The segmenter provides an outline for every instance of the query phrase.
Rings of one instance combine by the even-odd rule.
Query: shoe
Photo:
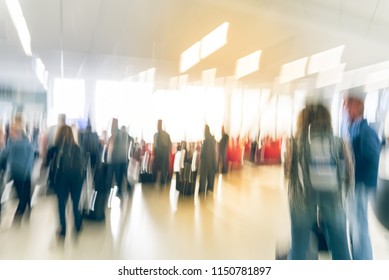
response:
[[[64,238],[66,235],[66,229],[62,228],[60,228],[57,232],[57,236],[61,238]]]
[[[82,231],[83,227],[81,223],[78,227],[76,224],[75,228],[75,232],[78,234]]]
[[[20,225],[22,220],[23,214],[19,212],[16,212],[13,219],[13,224],[16,225]]]
[[[30,221],[31,213],[32,209],[31,208],[27,208],[29,209],[26,209],[25,214],[25,219],[28,223]]]

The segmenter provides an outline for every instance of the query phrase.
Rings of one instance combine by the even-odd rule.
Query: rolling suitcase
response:
[[[195,181],[193,172],[191,170],[191,163],[185,163],[185,165],[183,175],[183,187],[182,194],[186,196],[189,196],[194,194],[195,188]]]
[[[150,183],[155,182],[155,178],[153,172],[153,159],[154,159],[150,152],[147,151],[141,158],[140,167],[140,181],[143,183]]]
[[[91,196],[89,203],[89,209],[84,214],[84,218],[91,220],[100,221],[105,221],[105,213],[107,205],[108,200],[108,196],[110,188],[110,185],[112,181],[112,172],[106,163],[101,163],[96,169],[94,175],[94,189]]]

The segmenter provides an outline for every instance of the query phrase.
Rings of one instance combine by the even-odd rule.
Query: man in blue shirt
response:
[[[380,143],[376,132],[368,125],[367,120],[363,118],[364,112],[364,101],[365,93],[362,87],[350,89],[344,101],[344,106],[349,118],[349,134],[350,142],[354,156],[355,172],[355,195],[350,198],[348,205],[348,209],[350,229],[351,250],[353,259],[364,260],[371,260],[373,257],[368,225],[367,209],[369,198],[374,195],[377,184],[377,180],[380,149]]]

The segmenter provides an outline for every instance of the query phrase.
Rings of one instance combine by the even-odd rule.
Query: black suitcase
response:
[[[195,190],[195,183],[193,182],[185,182],[182,193],[183,195],[188,196],[193,195]]]
[[[140,181],[143,183],[151,183],[155,182],[155,176],[153,173],[153,163],[154,165],[153,157],[150,152],[146,152],[141,158],[140,167]]]
[[[105,192],[99,191],[95,191],[92,197],[92,201],[90,207],[89,212],[85,214],[84,218],[91,220],[100,221],[104,221],[105,219],[105,212],[107,204],[107,200],[108,194]]]
[[[182,190],[181,190],[183,195],[188,196],[194,194],[195,188],[195,184],[196,180],[195,173],[191,171],[191,164],[187,163],[186,163],[183,171],[183,175]]]
[[[105,220],[105,213],[107,205],[108,199],[108,195],[110,190],[110,186],[112,181],[112,171],[106,163],[101,163],[96,169],[94,175],[94,191],[89,205],[89,209],[84,214],[84,218],[97,221],[101,221]]]

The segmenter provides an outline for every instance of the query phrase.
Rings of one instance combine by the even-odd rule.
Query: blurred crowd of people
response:
[[[90,199],[87,188],[98,189],[99,193],[105,193],[101,207],[105,209],[107,192],[116,185],[116,195],[120,198],[127,192],[131,191],[135,184],[140,181],[144,183],[157,183],[164,187],[171,181],[176,173],[176,189],[184,195],[194,195],[197,178],[199,173],[199,193],[205,193],[214,189],[215,174],[219,172],[225,174],[233,167],[231,162],[236,161],[241,164],[243,160],[243,151],[235,148],[234,142],[229,140],[229,136],[222,127],[222,138],[218,144],[211,132],[207,124],[204,128],[204,141],[186,143],[188,142],[172,143],[169,133],[164,130],[162,120],[158,120],[157,129],[152,143],[147,143],[143,140],[139,141],[130,136],[125,126],[119,127],[119,119],[112,118],[110,136],[104,130],[100,135],[94,131],[89,120],[85,129],[80,129],[73,125],[68,126],[65,114],[59,114],[57,124],[46,128],[34,127],[32,131],[27,127],[22,113],[17,113],[4,131],[0,130],[1,197],[5,185],[12,182],[15,188],[19,202],[13,221],[20,221],[25,213],[30,214],[32,193],[37,183],[45,184],[47,193],[55,194],[57,198],[59,223],[58,236],[65,237],[67,232],[66,206],[71,197],[75,231],[77,235],[82,229],[82,221],[89,204],[85,199]],[[37,166],[40,171],[39,177],[32,181],[33,171]],[[91,177],[91,182],[86,183]],[[236,153],[240,155],[231,156]]]
[[[101,203],[92,208],[105,210],[107,193],[113,186],[117,187],[116,195],[120,198],[132,189],[137,182],[157,184],[164,187],[175,178],[175,188],[183,195],[193,195],[196,190],[196,182],[199,174],[198,193],[203,194],[214,191],[215,174],[227,174],[236,165],[241,166],[245,158],[257,163],[266,152],[261,148],[274,146],[276,162],[280,163],[281,145],[286,144],[284,171],[289,181],[288,187],[291,227],[291,243],[288,259],[317,259],[317,247],[313,241],[321,234],[326,242],[333,259],[373,259],[368,223],[368,203],[375,195],[381,142],[377,135],[364,118],[364,92],[359,88],[349,90],[345,97],[343,106],[348,118],[348,131],[340,137],[334,136],[330,112],[325,106],[318,104],[307,105],[298,116],[296,134],[288,140],[267,138],[250,141],[230,137],[222,126],[220,142],[216,141],[208,125],[204,125],[204,137],[202,141],[172,143],[169,133],[164,130],[163,121],[159,119],[152,144],[130,136],[125,126],[119,127],[118,119],[112,118],[110,135],[105,131],[99,135],[94,131],[89,120],[85,129],[77,129],[75,125],[68,126],[65,114],[59,114],[57,124],[41,131],[39,127],[27,129],[21,114],[16,114],[11,123],[5,127],[5,131],[0,130],[0,144],[1,196],[5,184],[12,181],[19,201],[13,221],[19,221],[31,212],[31,193],[36,182],[32,182],[32,169],[39,163],[41,170],[39,180],[47,182],[47,188],[57,196],[59,224],[58,236],[63,238],[67,235],[66,206],[71,197],[76,235],[81,231],[83,218],[89,210],[85,205],[89,205],[88,188],[93,188],[99,197],[92,200]],[[319,158],[313,159],[312,154],[321,148],[326,149]],[[322,142],[315,142],[314,137],[320,138]],[[95,218],[105,216],[96,214]]]

